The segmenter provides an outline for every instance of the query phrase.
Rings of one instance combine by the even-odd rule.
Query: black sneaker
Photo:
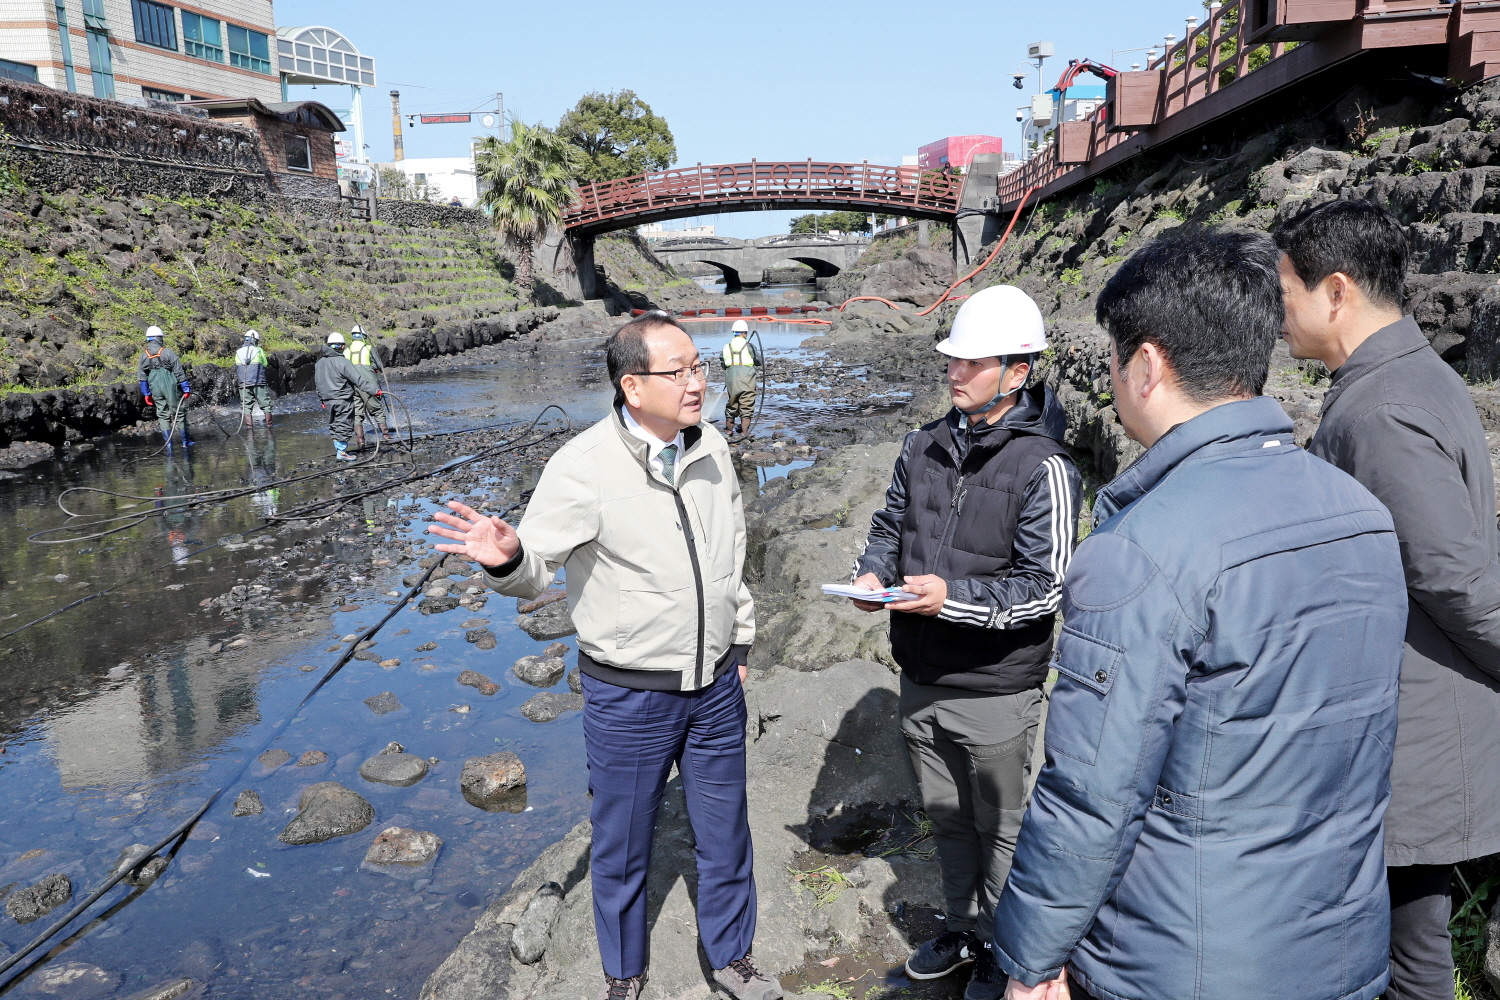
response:
[[[1003,1000],[1008,982],[1008,976],[999,966],[990,948],[986,945],[977,945],[977,954],[971,979],[964,992],[964,1000]]]
[[[778,982],[755,967],[751,955],[747,954],[742,959],[731,962],[727,968],[713,970],[713,980],[736,1000],[781,1000],[783,992]]]
[[[974,961],[980,946],[972,932],[960,932],[948,931],[920,945],[905,963],[905,971],[910,978],[917,980],[935,979],[951,973],[961,965]]]

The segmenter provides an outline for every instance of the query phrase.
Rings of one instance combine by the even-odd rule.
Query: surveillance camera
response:
[[[1023,89],[1025,85],[1025,74],[1019,73],[1015,73],[1013,76],[1013,86],[1017,89]]]
[[[1024,112],[1018,109],[1016,116],[1016,121],[1020,122],[1024,121]]]

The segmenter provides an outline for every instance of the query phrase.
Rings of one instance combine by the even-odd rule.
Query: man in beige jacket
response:
[[[606,344],[606,359],[615,397],[612,413],[565,445],[549,460],[518,529],[454,501],[429,531],[454,541],[436,548],[473,559],[486,569],[488,585],[503,594],[532,599],[565,567],[571,614],[576,625],[585,704],[583,722],[590,779],[592,836],[591,868],[596,930],[606,979],[600,1000],[637,1000],[644,985],[648,947],[646,880],[656,813],[671,767],[678,766],[697,843],[699,934],[716,983],[736,1000],[776,1000],[782,990],[750,962],[757,904],[745,791],[745,661],[755,630],[753,601],[742,579],[746,531],[738,481],[724,437],[701,418],[705,368],[691,338],[664,313],[651,313],[621,327]]]

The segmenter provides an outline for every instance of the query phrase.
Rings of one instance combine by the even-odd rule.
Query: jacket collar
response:
[[[1410,354],[1429,346],[1429,342],[1412,316],[1405,317],[1378,330],[1357,347],[1342,366],[1332,375],[1331,384],[1323,399],[1321,413],[1326,414],[1333,401],[1354,382],[1391,361]]]
[[[1171,429],[1099,493],[1094,507],[1093,522],[1097,526],[1154,488],[1173,470],[1207,448],[1215,451],[1234,450],[1252,439],[1281,434],[1291,435],[1294,425],[1273,397],[1262,396],[1219,405]]]
[[[611,406],[611,423],[623,444],[649,477],[657,478],[650,464],[647,443],[631,433],[624,423],[620,410]],[[684,452],[676,466],[679,473],[678,480],[681,481],[680,472],[690,464],[705,456],[709,452],[702,423],[682,430],[684,442]]]
[[[1026,434],[1049,437],[1061,442],[1066,428],[1066,415],[1052,391],[1043,382],[1019,391],[1016,405],[1009,410],[994,425],[983,422],[970,426],[962,426],[964,415],[956,408],[951,408],[934,432],[937,442],[958,462],[971,453],[989,456],[998,451],[1014,436]]]

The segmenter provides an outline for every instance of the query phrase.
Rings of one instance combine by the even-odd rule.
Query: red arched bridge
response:
[[[956,217],[961,198],[962,178],[911,166],[894,167],[860,163],[809,161],[753,161],[735,164],[697,165],[582,185],[577,199],[565,212],[561,223],[570,234],[587,236],[653,222],[713,213],[796,209],[851,210],[951,221]]]

